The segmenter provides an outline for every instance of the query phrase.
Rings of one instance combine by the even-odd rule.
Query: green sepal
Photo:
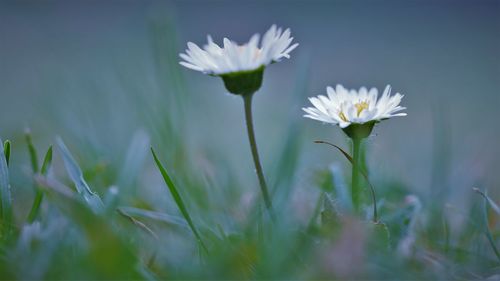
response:
[[[352,139],[363,139],[368,137],[371,133],[375,124],[378,122],[376,121],[369,121],[371,122],[363,123],[364,124],[353,123],[347,127],[343,129],[344,133],[349,137]]]
[[[261,88],[263,77],[263,73],[265,68],[266,67],[262,66],[254,70],[234,72],[220,75],[223,80],[225,86],[228,91],[233,94],[242,96],[251,95]]]

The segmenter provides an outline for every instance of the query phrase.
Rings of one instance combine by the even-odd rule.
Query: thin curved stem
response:
[[[253,125],[252,110],[252,94],[248,94],[243,96],[244,102],[246,123],[247,127],[247,131],[254,163],[260,186],[265,205],[270,216],[274,221],[274,214],[271,201],[261,165],[256,142]]]
[[[375,191],[374,187],[371,183],[366,172],[361,168],[360,167],[359,171],[363,176],[369,187],[370,187],[371,195],[373,203],[373,221],[374,223],[378,223],[378,218],[377,203]],[[351,164],[353,164],[353,158],[345,151],[340,147],[332,143],[326,141],[316,140],[315,143],[322,144],[326,144],[335,148],[339,151],[348,159]]]
[[[360,198],[361,192],[359,172],[360,170],[360,155],[361,139],[357,138],[352,138],[353,145],[352,178],[352,188],[351,193],[353,206],[355,213],[360,213]]]

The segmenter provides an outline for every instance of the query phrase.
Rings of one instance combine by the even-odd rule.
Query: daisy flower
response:
[[[274,215],[271,198],[260,161],[254,129],[252,114],[252,96],[261,86],[265,67],[271,63],[278,62],[283,58],[290,58],[289,53],[297,47],[297,43],[292,44],[293,38],[289,29],[283,30],[274,25],[265,33],[261,41],[259,34],[253,35],[247,43],[240,45],[224,37],[222,47],[213,42],[212,38],[208,35],[208,44],[202,48],[191,42],[187,42],[188,49],[179,56],[184,60],[179,63],[186,67],[209,75],[221,77],[227,90],[236,95],[241,95],[244,101],[244,110],[250,147],[264,202],[270,216],[274,220]]]
[[[222,47],[213,42],[212,38],[208,35],[208,43],[202,48],[192,42],[188,42],[186,51],[179,56],[184,60],[179,63],[188,68],[211,75],[222,77],[229,92],[243,95],[253,93],[259,89],[261,85],[263,72],[264,68],[271,63],[278,62],[283,58],[290,58],[289,53],[297,47],[298,43],[292,44],[293,38],[289,29],[283,30],[273,25],[264,35],[261,41],[259,34],[253,35],[247,43],[240,45],[226,38],[224,38]]]
[[[314,107],[302,108],[306,112],[305,117],[339,126],[352,141],[352,156],[350,160],[352,164],[352,188],[351,193],[353,210],[359,214],[361,211],[362,198],[361,200],[362,186],[360,178],[361,147],[362,141],[370,135],[374,125],[382,120],[397,116],[406,116],[406,113],[400,111],[407,109],[399,105],[403,96],[398,93],[391,96],[391,86],[387,85],[381,97],[378,99],[378,90],[375,88],[368,89],[363,87],[357,91],[353,89],[349,90],[338,84],[335,89],[331,87],[327,87],[327,96],[320,95],[309,99]],[[377,221],[376,206],[374,202],[374,221]],[[372,189],[373,199],[376,203],[375,194]]]
[[[399,105],[403,96],[398,93],[391,96],[391,89],[390,85],[386,86],[382,96],[378,99],[378,90],[375,88],[368,89],[364,87],[360,88],[359,91],[346,89],[341,85],[337,85],[335,89],[331,87],[327,87],[327,96],[320,95],[316,97],[308,98],[314,107],[302,108],[307,113],[303,116],[309,118],[316,120],[337,125],[346,131],[349,131],[348,127],[367,127],[370,132],[374,124],[382,120],[397,116],[406,116],[406,113],[400,112],[406,108]],[[363,124],[368,124],[365,126],[358,126]]]

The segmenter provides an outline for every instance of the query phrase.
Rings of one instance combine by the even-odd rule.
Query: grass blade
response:
[[[131,142],[128,148],[122,168],[120,173],[118,177],[118,181],[117,185],[120,186],[120,190],[125,194],[129,196],[134,196],[135,192],[132,188],[143,166],[145,160],[148,154],[148,148],[150,145],[150,139],[147,133],[141,130],[139,130],[134,134]]]
[[[85,201],[92,210],[96,213],[101,213],[104,209],[104,205],[100,198],[97,194],[93,192],[85,180],[81,169],[67,148],[62,139],[58,137],[56,141],[61,152],[63,157],[64,165],[70,178],[74,183],[78,193],[83,197]]]
[[[474,191],[481,195],[487,202],[494,211],[499,215],[500,215],[500,207],[484,192],[483,192],[477,188],[473,188],[473,192]]]
[[[121,209],[117,209],[117,212],[122,216],[127,219],[135,225],[153,237],[157,240],[159,239],[156,233],[150,228],[142,222],[136,219]]]
[[[165,223],[169,225],[178,227],[189,230],[190,228],[186,221],[180,217],[159,212],[153,211],[132,207],[118,207],[119,211],[125,212],[131,216],[143,218]]]
[[[374,208],[373,209],[373,221],[374,223],[378,223],[378,218],[377,205],[375,191],[373,186],[370,182],[366,173],[363,169],[360,169],[361,174],[363,175],[368,184],[370,188],[373,204]],[[349,161],[352,165],[353,163],[353,158],[345,151],[340,147],[336,145],[329,142],[323,141],[317,140],[319,141],[315,141],[315,143],[322,144],[326,144],[331,146],[335,148],[341,152]]]
[[[3,142],[0,139],[0,225],[0,233],[3,239],[4,234],[9,234],[10,230],[12,218],[12,207],[8,168],[4,150]]]
[[[4,153],[7,165],[7,166],[9,165],[11,150],[11,144],[9,140],[6,140],[4,143]]]
[[[500,262],[500,252],[497,247],[494,240],[493,236],[492,236],[488,221],[488,205],[490,205],[498,214],[498,206],[489,198],[485,192],[483,192],[477,188],[473,188],[473,192],[474,191],[479,194],[484,198],[483,220],[484,222],[485,234],[492,249],[494,253]]]
[[[41,171],[40,171],[42,175],[46,175],[48,171],[52,164],[53,152],[53,148],[51,145],[44,156],[44,160],[42,166]]]
[[[141,130],[134,133],[132,140],[127,150],[126,156],[124,162],[119,178],[120,186],[124,184],[121,183],[126,183],[134,181],[137,174],[140,170],[145,159],[146,159],[148,147],[150,143],[150,139],[147,133]]]
[[[29,130],[26,130],[25,137],[28,147],[31,164],[34,175],[35,174],[39,172],[39,167],[37,153],[35,146],[33,144],[31,134]]]
[[[27,219],[28,223],[32,223],[36,218],[38,214],[41,203],[43,199],[43,192],[37,185],[35,198],[29,214]],[[43,163],[41,170],[41,174],[45,176],[50,168],[52,163],[52,159],[53,149],[51,145],[45,155]]]
[[[199,243],[206,252],[209,252],[202,240],[190,216],[180,195],[177,190],[175,185],[159,160],[153,148],[151,148],[151,151],[156,164],[163,178],[169,189],[172,196],[178,207],[188,224]]]

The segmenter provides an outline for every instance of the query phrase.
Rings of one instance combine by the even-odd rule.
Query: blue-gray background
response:
[[[437,1],[180,1],[166,2],[142,1],[0,1],[0,134],[1,138],[20,139],[25,127],[29,127],[39,145],[50,143],[57,134],[68,140],[81,161],[96,162],[94,155],[104,162],[118,161],[137,130],[142,129],[152,136],[163,119],[151,119],[166,112],[175,128],[180,131],[194,164],[203,166],[204,158],[219,159],[224,165],[215,165],[214,170],[230,168],[252,188],[257,182],[249,171],[251,160],[245,133],[241,99],[226,93],[219,79],[179,67],[177,53],[184,51],[187,40],[204,45],[208,33],[218,42],[225,36],[243,44],[254,32],[264,33],[272,24],[290,28],[299,45],[290,58],[267,68],[263,87],[255,96],[255,119],[258,139],[266,171],[273,167],[277,153],[286,142],[291,126],[299,131],[301,158],[296,185],[308,185],[311,171],[337,161],[345,166],[345,161],[333,151],[311,142],[316,139],[326,139],[348,148],[346,140],[338,128],[302,118],[301,107],[308,105],[307,96],[325,93],[325,86],[340,83],[347,87],[373,86],[381,89],[388,83],[397,91],[405,95],[402,104],[407,107],[408,117],[386,120],[376,128],[376,134],[368,141],[370,166],[375,178],[402,182],[413,192],[424,193],[446,185],[459,204],[471,195],[470,188],[475,185],[493,190],[500,184],[499,112],[500,98],[500,1]],[[168,141],[153,138],[152,143],[168,146]],[[94,154],[86,154],[85,147],[92,147]],[[28,164],[24,159],[13,160]]]

